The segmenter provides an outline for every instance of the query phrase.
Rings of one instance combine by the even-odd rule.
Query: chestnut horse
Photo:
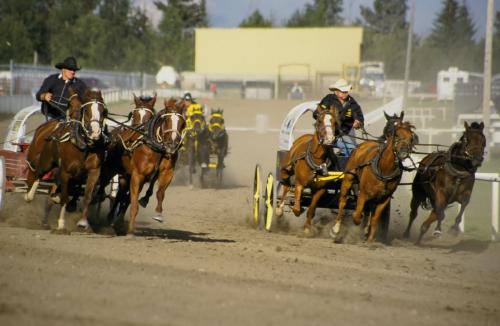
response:
[[[295,215],[299,216],[302,212],[301,199],[302,193],[305,188],[310,188],[312,193],[312,199],[307,211],[307,217],[304,226],[304,233],[309,234],[312,232],[312,220],[314,217],[318,201],[325,192],[328,181],[320,181],[315,177],[320,173],[325,173],[330,161],[330,155],[335,138],[336,115],[333,109],[327,110],[318,110],[318,114],[315,124],[315,133],[303,135],[295,140],[285,159],[286,163],[280,172],[280,179],[283,185],[283,191],[276,209],[276,214],[280,219],[283,215],[283,208],[285,204],[286,196],[291,186],[291,177],[294,177],[295,198],[292,210]]]
[[[455,202],[460,203],[460,210],[450,231],[458,233],[463,213],[469,202],[475,181],[475,172],[482,163],[486,141],[483,133],[484,123],[473,122],[470,127],[466,121],[464,124],[465,130],[459,141],[453,144],[447,152],[443,151],[434,152],[424,157],[420,163],[412,184],[412,194],[410,218],[407,228],[404,233],[404,238],[409,238],[411,226],[417,215],[419,206],[426,208],[433,208],[427,220],[421,226],[417,244],[421,242],[423,236],[433,222],[438,221],[435,234],[441,234],[441,223],[445,216],[444,212],[447,206]]]
[[[155,116],[156,112],[154,108],[157,98],[156,92],[153,97],[147,96],[142,96],[138,97],[133,93],[135,106],[129,114],[130,126],[122,125],[112,131],[110,143],[105,161],[103,162],[101,175],[99,185],[99,193],[102,201],[104,198],[104,189],[115,175],[120,175],[119,184],[129,184],[125,177],[127,169],[130,163],[131,152],[144,141],[144,137],[147,137],[148,127],[149,121]],[[110,225],[115,226],[114,223],[118,221],[118,217],[124,213],[129,204],[128,187],[125,193],[119,191],[114,201],[110,212],[108,216],[108,221]]]
[[[382,143],[372,140],[365,141],[354,150],[346,165],[344,178],[341,186],[338,215],[329,235],[335,238],[339,235],[341,225],[344,215],[344,211],[347,201],[347,196],[354,183],[359,183],[359,188],[355,212],[351,215],[356,226],[361,223],[365,205],[369,203],[373,208],[373,213],[369,221],[367,239],[370,243],[374,241],[379,218],[389,202],[401,179],[403,166],[401,162],[410,155],[418,139],[413,131],[414,126],[407,122],[403,122],[399,119],[393,119],[393,128],[384,129],[386,141]],[[390,117],[386,115],[388,122]]]
[[[147,135],[138,145],[122,158],[122,162],[125,172],[127,183],[121,183],[119,192],[124,193],[130,190],[130,217],[127,232],[127,236],[134,236],[135,222],[139,207],[139,195],[145,183],[149,180],[152,184],[157,179],[158,181],[158,188],[156,193],[157,199],[157,205],[155,209],[156,215],[155,220],[163,221],[162,214],[163,210],[162,205],[166,189],[169,185],[174,174],[174,170],[178,155],[178,151],[184,137],[185,119],[182,113],[183,107],[173,98],[164,101],[165,108],[159,112],[148,122]]]
[[[40,178],[46,173],[57,167],[59,168],[59,175],[58,179],[61,189],[61,196],[60,200],[61,210],[59,215],[57,231],[66,234],[65,221],[65,212],[68,201],[70,182],[78,184],[85,183],[85,191],[82,216],[76,225],[88,230],[88,211],[94,188],[100,174],[100,168],[105,152],[104,121],[107,111],[100,91],[96,89],[87,89],[82,102],[75,94],[71,94],[70,105],[70,112],[68,121],[54,131],[49,139],[45,138],[42,149],[33,149],[33,153],[38,152],[39,156],[33,171],[31,171],[27,182],[28,192],[25,198],[30,202],[33,198]],[[39,145],[41,141],[36,141],[29,147]],[[37,136],[41,137],[42,133]]]

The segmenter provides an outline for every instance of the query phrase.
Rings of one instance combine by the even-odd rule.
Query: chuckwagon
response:
[[[267,177],[263,178],[262,170],[260,164],[257,164],[254,171],[253,188],[253,199],[252,216],[254,225],[268,231],[272,230],[276,220],[276,214],[277,204],[281,199],[282,178],[280,172],[286,163],[285,160],[295,140],[302,134],[310,134],[315,131],[312,129],[297,129],[296,127],[299,120],[310,119],[313,123],[312,115],[318,102],[316,101],[310,101],[298,105],[291,109],[283,121],[279,133],[279,146],[276,155],[276,169],[267,173]],[[340,189],[344,175],[344,168],[348,158],[337,154],[334,161],[329,165],[327,173],[319,173],[314,176],[315,180],[320,181],[325,181],[326,190],[317,202],[317,207],[334,210],[338,209]],[[300,199],[300,204],[303,209],[310,206],[312,198],[312,194],[311,189],[305,188]],[[389,223],[390,205],[384,211],[379,226],[383,229],[382,236],[386,236]],[[293,206],[295,202],[294,185],[292,181],[291,190],[287,194],[284,200],[285,206],[289,208]],[[345,209],[353,210],[356,204],[357,193],[351,189]]]

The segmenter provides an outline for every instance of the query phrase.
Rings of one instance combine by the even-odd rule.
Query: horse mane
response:
[[[84,101],[84,102],[88,102],[87,101],[96,99],[97,100],[100,102],[104,102],[101,91],[97,88],[88,88],[85,92],[84,97],[83,95]]]

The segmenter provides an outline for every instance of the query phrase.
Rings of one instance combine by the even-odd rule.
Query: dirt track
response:
[[[349,244],[334,244],[324,233],[330,225],[318,223],[318,237],[310,239],[301,237],[301,226],[305,219],[288,215],[290,231],[269,233],[254,229],[248,221],[250,217],[251,182],[254,164],[260,162],[266,171],[273,170],[277,141],[276,133],[259,134],[232,132],[230,136],[231,153],[227,160],[226,187],[221,190],[189,188],[180,180],[166,192],[166,223],[160,224],[150,219],[154,203],[139,213],[137,238],[130,240],[121,237],[76,233],[69,236],[54,235],[38,228],[44,197],[31,204],[24,204],[19,194],[8,194],[6,205],[0,214],[0,325],[317,325],[321,324],[366,325],[500,325],[500,243],[478,240],[466,235],[455,238],[446,234],[436,240],[430,234],[421,248],[399,238],[401,228],[406,222],[406,212],[396,211],[407,203],[404,191],[397,193],[391,228],[392,245],[367,245],[352,239]],[[209,104],[225,108],[227,126],[255,126],[255,114],[267,113],[270,127],[277,127],[292,103],[280,102],[239,102],[217,101]],[[327,218],[332,214],[324,209],[317,215]],[[51,224],[55,224],[56,212],[52,213]]]

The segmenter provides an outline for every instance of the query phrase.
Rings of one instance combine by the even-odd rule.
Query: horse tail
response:
[[[431,209],[432,205],[430,196],[429,195],[424,186],[425,181],[422,175],[418,170],[413,181],[412,186],[412,194],[415,199],[415,197],[419,198],[420,205],[423,209],[427,210]]]

